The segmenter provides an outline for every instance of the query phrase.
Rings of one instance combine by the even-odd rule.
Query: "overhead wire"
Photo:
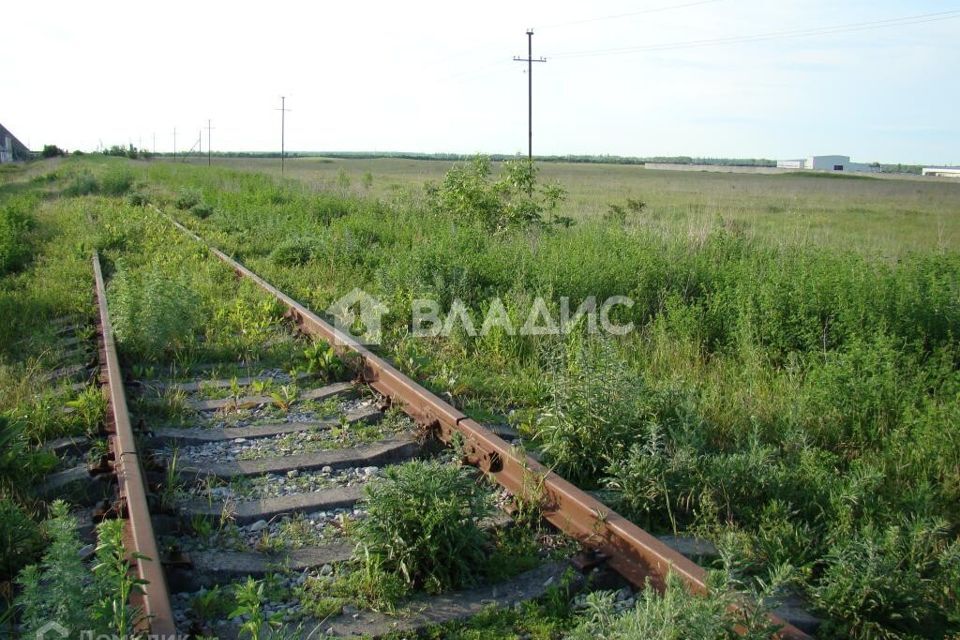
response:
[[[714,3],[724,1],[722,0],[696,0],[696,1],[680,4],[660,6],[637,11],[606,16],[602,16],[545,25],[537,28],[539,29],[549,29],[580,25],[589,23],[623,18],[656,13]]]
[[[556,59],[628,54],[641,52],[670,50],[754,42],[779,39],[809,37],[927,23],[960,18],[960,10],[945,11],[878,20],[809,28],[785,30],[754,34],[705,39],[601,49],[552,53],[549,57]]]

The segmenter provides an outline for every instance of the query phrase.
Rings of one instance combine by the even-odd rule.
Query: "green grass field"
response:
[[[960,634],[960,184],[936,180],[786,176],[650,171],[635,166],[543,165],[543,180],[559,180],[570,194],[560,211],[574,219],[570,226],[537,219],[518,186],[459,174],[432,192],[423,183],[441,181],[449,163],[395,160],[332,161],[292,160],[283,182],[275,160],[232,160],[216,167],[89,157],[15,171],[0,192],[8,267],[0,276],[0,312],[15,320],[0,326],[0,416],[24,431],[0,470],[0,496],[11,509],[35,504],[15,490],[43,472],[35,444],[65,432],[34,392],[52,337],[35,328],[36,319],[89,311],[88,258],[96,246],[119,271],[128,270],[126,308],[131,319],[148,310],[174,334],[186,324],[210,337],[217,317],[179,319],[177,305],[208,310],[229,302],[239,318],[257,309],[222,278],[207,278],[205,252],[183,239],[149,201],[319,313],[357,286],[389,306],[378,351],[412,377],[481,421],[511,422],[552,468],[652,532],[692,534],[713,540],[725,553],[724,574],[741,582],[788,576],[792,587],[825,622],[820,638],[944,638]],[[616,317],[636,327],[628,336],[591,335],[582,324],[566,335],[514,335],[504,330],[423,338],[411,332],[412,300],[423,296],[446,308],[459,299],[478,327],[496,297],[511,318],[523,321],[538,295],[555,316],[563,296],[575,307],[586,297],[629,296],[635,303]],[[659,629],[660,637],[727,637],[732,623],[674,596],[643,602],[626,615],[580,628],[588,637],[631,638],[629,629]],[[532,614],[496,632],[505,637],[562,638],[577,622],[551,614],[545,622]],[[198,346],[169,340],[138,346],[131,333],[120,349],[167,362],[189,362],[199,355]],[[609,204],[625,204],[629,197],[647,202],[641,211],[608,217]],[[461,629],[455,637],[488,637],[497,622],[489,619],[479,631]]]
[[[808,173],[775,175],[649,170],[637,165],[543,163],[541,179],[559,182],[570,194],[560,213],[579,219],[605,215],[611,203],[623,203],[626,198],[636,198],[648,203],[644,214],[635,222],[664,234],[684,234],[697,240],[720,226],[776,244],[819,244],[893,256],[909,250],[925,251],[960,248],[960,181],[909,176],[881,177],[818,175]],[[420,199],[424,183],[440,181],[452,162],[426,160],[293,158],[286,161],[286,176],[318,189],[391,199],[402,193]],[[215,159],[218,166],[279,175],[279,159]],[[362,180],[368,172],[372,178],[371,186],[365,187]]]

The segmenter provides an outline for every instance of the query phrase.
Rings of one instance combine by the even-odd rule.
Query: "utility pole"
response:
[[[174,128],[173,133],[173,159],[175,163],[176,161],[176,128]]]
[[[208,167],[211,166],[211,121],[212,120],[208,119],[208,127],[207,125],[208,133]]]
[[[528,160],[532,163],[533,159],[532,148],[532,70],[534,62],[546,62],[545,58],[534,59],[532,55],[532,43],[533,29],[531,28],[526,31],[528,38],[528,55],[525,59],[518,56],[513,57],[513,61],[528,62]]]
[[[152,147],[153,153],[155,156],[156,152],[156,136],[155,131],[152,135],[152,142],[153,140]]]
[[[290,110],[285,109],[285,97],[281,95],[281,108],[279,109],[281,112],[281,174],[283,175],[284,171],[285,151],[285,113]]]

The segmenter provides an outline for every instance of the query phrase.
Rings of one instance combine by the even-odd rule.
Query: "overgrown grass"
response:
[[[753,573],[787,562],[795,567],[798,584],[830,622],[831,634],[937,635],[960,624],[950,558],[955,557],[960,516],[960,441],[956,436],[960,357],[960,255],[939,243],[933,250],[910,251],[912,232],[902,225],[889,231],[904,234],[896,262],[860,243],[849,250],[828,243],[759,241],[750,228],[780,214],[744,217],[743,212],[719,210],[725,221],[693,230],[649,194],[635,219],[582,220],[575,226],[493,234],[435,208],[421,208],[416,198],[353,200],[255,176],[157,165],[150,173],[162,185],[188,184],[216,202],[216,213],[195,228],[319,311],[357,285],[390,307],[384,323],[385,349],[401,368],[462,405],[485,415],[508,412],[557,469],[586,487],[604,489],[617,507],[641,524],[657,531],[694,531],[717,540],[728,539]],[[623,338],[592,339],[581,326],[566,336],[518,336],[499,329],[475,338],[460,330],[445,338],[415,339],[409,335],[411,299],[430,296],[445,310],[459,298],[479,327],[495,295],[519,327],[538,294],[557,318],[562,295],[574,309],[589,296],[627,295],[634,306],[617,310],[617,322],[632,322],[636,330]],[[875,194],[927,188],[898,180],[828,181],[774,177],[792,193],[789,201],[754,188],[767,177],[738,177],[731,184],[751,189],[752,206],[786,211],[820,206],[822,193],[847,193],[854,208]],[[862,206],[856,215],[868,235],[886,223],[888,213]],[[275,247],[310,237],[309,248],[290,258],[271,257]],[[960,198],[946,185],[931,186],[950,210]],[[705,189],[716,190],[731,179],[698,175]],[[676,178],[693,190],[695,176]],[[889,617],[901,605],[907,614]]]
[[[572,228],[538,226],[495,232],[425,201],[408,185],[394,190],[378,175],[371,197],[355,198],[342,183],[320,192],[310,185],[215,169],[156,164],[130,168],[148,182],[152,201],[170,205],[184,189],[212,208],[206,218],[168,207],[170,212],[320,312],[356,286],[386,302],[383,353],[428,386],[479,416],[511,415],[529,444],[542,448],[549,463],[587,488],[603,489],[624,514],[654,531],[692,531],[725,543],[752,574],[787,562],[795,568],[797,587],[827,619],[826,637],[937,637],[958,631],[957,562],[960,515],[960,402],[960,264],[952,218],[960,198],[950,185],[906,181],[648,174],[641,193],[608,182],[567,184],[571,206],[590,210]],[[100,198],[91,212],[88,196],[38,209],[37,247],[44,253],[44,232],[68,233],[103,252],[114,274],[164,273],[187,280],[201,298],[197,337],[154,354],[163,366],[240,351],[250,358],[286,354],[303,363],[302,346],[263,351],[277,313],[149,210]],[[476,338],[463,331],[424,340],[410,336],[411,300],[432,297],[446,310],[459,298],[478,327],[496,295],[519,327],[538,295],[556,317],[563,295],[574,309],[589,295],[601,301],[611,295],[629,295],[634,305],[616,310],[615,319],[636,326],[629,336],[597,339],[580,326],[565,336],[517,335],[498,329]],[[82,297],[83,250],[54,243],[73,277],[62,287],[46,257],[4,281],[0,305],[38,304],[43,318]],[[20,363],[35,352],[9,343],[32,332],[15,320],[3,349]],[[647,206],[604,220],[609,204],[641,197]],[[65,166],[61,173],[106,170],[91,160]],[[817,231],[783,238],[784,227],[793,233],[819,218]],[[41,293],[41,280],[60,290]]]

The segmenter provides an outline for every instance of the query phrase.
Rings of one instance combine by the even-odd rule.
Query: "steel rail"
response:
[[[161,563],[147,500],[146,480],[142,468],[131,423],[107,302],[106,293],[99,255],[95,253],[92,261],[95,278],[95,287],[99,313],[99,357],[101,368],[100,376],[108,397],[108,426],[110,444],[114,457],[114,469],[118,482],[118,491],[125,513],[124,544],[129,554],[127,559],[135,569],[137,577],[144,582],[141,592],[135,591],[131,596],[131,604],[140,608],[145,615],[139,631],[149,633],[150,637],[169,639],[178,638],[164,572]]]
[[[467,459],[492,477],[514,495],[534,501],[541,505],[543,516],[555,526],[588,547],[607,556],[607,563],[634,585],[642,588],[648,579],[657,589],[663,590],[665,576],[672,570],[692,592],[703,594],[708,591],[705,570],[649,533],[508,443],[405,375],[351,336],[338,329],[234,259],[208,243],[173,218],[167,216],[177,228],[204,246],[239,275],[252,281],[287,307],[289,316],[305,333],[323,339],[335,347],[339,353],[359,356],[364,381],[399,405],[409,414],[423,424],[435,428],[442,439],[448,443],[459,437]],[[791,640],[810,639],[807,634],[771,613],[771,622],[781,626],[778,637]]]

